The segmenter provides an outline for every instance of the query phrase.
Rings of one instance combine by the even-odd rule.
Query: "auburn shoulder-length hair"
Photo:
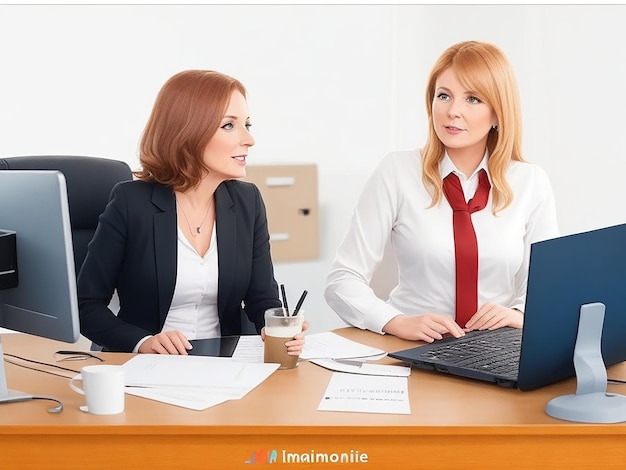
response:
[[[141,138],[139,153],[141,169],[134,174],[140,180],[159,183],[171,187],[175,190],[184,191],[195,186],[209,170],[203,160],[203,153],[206,146],[218,129],[233,92],[238,91],[246,98],[246,88],[236,79],[215,71],[205,70],[186,70],[172,76],[163,86],[158,94],[150,116]]]
[[[438,204],[442,196],[442,180],[439,167],[445,153],[445,147],[438,138],[434,129],[432,108],[436,89],[436,80],[443,71],[452,69],[463,86],[475,93],[477,97],[492,108],[497,118],[498,128],[490,131],[487,141],[488,165],[492,186],[492,213],[509,206],[513,199],[513,191],[504,176],[511,160],[524,161],[521,151],[522,123],[519,93],[514,74],[508,60],[501,50],[492,44],[474,41],[466,41],[454,45],[445,50],[433,67],[428,79],[425,98],[429,126],[427,140],[422,152],[423,181],[432,198],[431,207]]]

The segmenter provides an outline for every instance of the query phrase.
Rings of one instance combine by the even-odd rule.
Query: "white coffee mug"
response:
[[[90,365],[82,368],[81,373],[75,376],[71,379],[69,384],[72,390],[80,394],[85,396],[87,405],[79,407],[83,411],[98,415],[106,415],[123,413],[125,404],[125,379],[123,366],[119,365]],[[84,388],[80,388],[74,383],[81,380]]]

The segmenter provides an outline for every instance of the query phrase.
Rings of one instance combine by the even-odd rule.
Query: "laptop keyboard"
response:
[[[521,347],[521,329],[511,328],[502,328],[492,331],[478,331],[470,333],[463,337],[440,345],[423,354],[422,356],[452,365],[458,366],[509,377],[517,377]]]

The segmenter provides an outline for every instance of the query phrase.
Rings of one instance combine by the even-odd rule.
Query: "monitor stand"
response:
[[[25,393],[13,390],[8,389],[7,384],[4,363],[4,356],[2,346],[2,337],[0,334],[0,404],[12,402],[25,401],[33,399],[33,396]]]
[[[578,332],[574,352],[574,363],[577,381],[577,387],[576,394],[559,396],[549,401],[546,407],[546,413],[550,416],[564,420],[591,423],[616,423],[626,421],[626,396],[618,394],[607,393],[607,373],[601,351],[601,344],[602,332],[605,310],[605,305],[601,303],[591,303],[581,305]]]

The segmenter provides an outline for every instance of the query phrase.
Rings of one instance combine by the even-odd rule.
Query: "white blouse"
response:
[[[358,201],[348,230],[338,249],[326,282],[325,297],[329,305],[347,324],[381,333],[386,323],[399,314],[412,316],[433,313],[455,316],[455,267],[452,210],[444,195],[437,206],[430,208],[431,199],[422,182],[421,158],[419,151],[392,152],[382,160],[365,185]],[[478,305],[490,302],[524,311],[530,243],[555,237],[559,235],[553,191],[547,175],[538,165],[525,162],[512,162],[505,175],[515,195],[511,205],[494,216],[491,210],[491,193],[486,208],[471,215],[478,242],[479,260]],[[368,284],[377,265],[381,260],[388,237],[398,263],[398,283],[386,301],[377,297]],[[453,171],[460,177],[467,201],[472,197],[478,184],[478,170],[486,167],[486,157],[469,178],[457,170],[447,154],[441,164],[442,178]]]
[[[219,337],[221,333],[218,315],[217,301],[218,283],[218,266],[217,243],[215,224],[213,224],[210,246],[204,256],[200,256],[186,238],[182,231],[178,227],[178,251],[176,284],[170,308],[162,331],[180,330],[189,339]]]

